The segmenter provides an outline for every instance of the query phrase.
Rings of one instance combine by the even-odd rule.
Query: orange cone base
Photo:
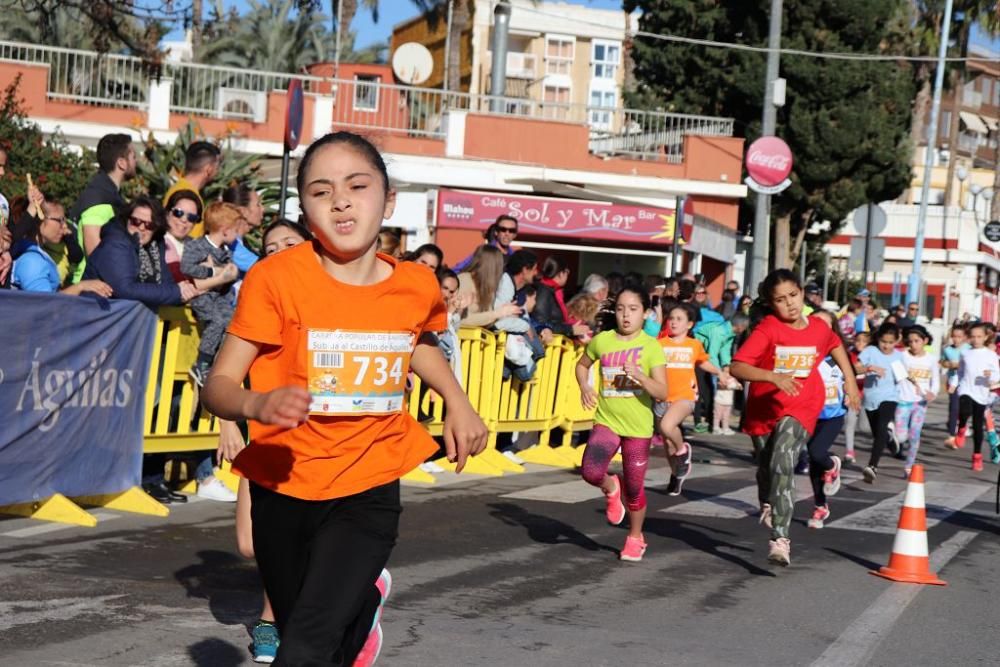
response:
[[[917,573],[905,571],[885,566],[876,571],[870,571],[871,574],[885,578],[896,582],[937,585],[946,586],[948,583],[938,578],[936,574],[928,571],[923,573]]]

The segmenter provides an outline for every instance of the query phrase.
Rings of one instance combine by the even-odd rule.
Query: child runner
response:
[[[666,362],[667,394],[665,402],[657,402],[654,409],[660,432],[664,438],[666,456],[672,473],[667,492],[672,496],[679,495],[684,481],[691,471],[692,447],[684,440],[680,425],[693,413],[698,396],[696,368],[720,377],[723,384],[728,383],[729,375],[712,364],[701,342],[693,337],[692,330],[698,318],[698,311],[695,306],[685,303],[674,303],[665,314],[666,322],[660,334],[659,342],[663,349]]]
[[[899,384],[899,400],[895,413],[895,426],[894,433],[900,443],[908,441],[909,446],[904,467],[904,478],[908,479],[916,458],[919,447],[922,428],[924,423],[928,404],[934,400],[940,390],[940,375],[933,358],[927,353],[926,347],[932,343],[932,337],[923,326],[915,325],[904,330],[904,337],[907,347],[903,354],[903,362],[907,372],[907,379]]]
[[[947,427],[949,436],[945,441],[945,447],[954,448],[958,425],[959,407],[959,395],[957,391],[958,383],[958,371],[961,354],[964,350],[969,348],[967,327],[963,324],[955,324],[950,331],[950,344],[941,350],[940,366],[947,371],[946,378],[946,385],[949,396],[949,406]]]
[[[761,522],[771,528],[768,560],[781,565],[790,564],[790,545],[789,532],[794,506],[794,467],[799,449],[808,441],[824,403],[825,390],[816,366],[830,354],[844,373],[847,406],[856,408],[860,400],[849,358],[839,339],[824,321],[803,316],[803,290],[796,274],[786,269],[779,269],[768,275],[758,288],[758,306],[769,311],[753,331],[734,357],[730,372],[736,378],[750,383],[743,430],[752,437],[757,465],[758,498],[761,504]]]
[[[863,470],[864,480],[871,485],[876,481],[879,463],[887,444],[891,442],[896,449],[895,438],[890,429],[894,422],[896,409],[899,398],[898,383],[906,379],[902,355],[895,347],[900,337],[899,326],[891,322],[881,324],[875,335],[875,345],[868,346],[858,357],[865,375],[864,390],[864,406],[871,429],[873,442],[869,463]]]
[[[856,459],[855,452],[855,436],[860,413],[860,407],[854,408],[848,407],[845,419],[845,455],[844,460],[849,463],[854,463]],[[855,378],[856,382],[860,379],[862,384],[858,389],[863,400],[863,375],[859,358],[862,351],[871,344],[871,334],[867,332],[860,332],[854,335],[854,343],[850,353],[850,359],[855,371]]]
[[[403,410],[403,384],[410,367],[443,397],[448,407],[443,431],[448,456],[461,470],[467,457],[484,449],[487,433],[437,347],[427,344],[427,334],[447,327],[445,308],[433,273],[428,268],[375,254],[381,221],[391,216],[395,201],[382,157],[368,141],[353,133],[339,132],[314,141],[302,158],[296,180],[306,221],[316,238],[258,263],[246,276],[232,325],[201,396],[206,408],[223,419],[250,420],[252,445],[240,451],[232,468],[250,481],[254,550],[281,636],[276,661],[285,664],[371,665],[381,646],[380,612],[388,582],[375,586],[399,533],[399,478],[437,449],[431,437]],[[241,387],[248,371],[253,391]]]
[[[616,329],[601,332],[592,338],[576,367],[576,377],[581,389],[581,400],[586,409],[596,408],[594,423],[582,460],[582,477],[590,484],[601,488],[606,498],[606,518],[613,525],[621,524],[627,511],[621,500],[622,477],[606,474],[612,458],[620,447],[623,459],[624,490],[629,519],[629,534],[620,553],[620,560],[640,562],[646,549],[642,528],[646,510],[644,483],[653,428],[652,415],[652,399],[663,400],[667,393],[663,351],[656,341],[642,330],[645,311],[649,308],[648,295],[641,288],[626,286],[615,298]],[[590,385],[591,367],[596,360],[600,365],[600,392]]]
[[[260,617],[251,630],[253,658],[255,662],[264,663],[272,662],[276,655],[279,639],[270,602],[265,591]],[[269,226],[262,236],[262,244],[266,257],[296,245],[312,238],[311,234],[298,223],[281,219]],[[246,478],[240,478],[236,504],[236,530],[238,551],[245,558],[254,559],[249,482]],[[246,445],[239,424],[226,420],[220,420],[220,438],[216,457],[219,464],[224,460],[231,462]]]
[[[831,513],[829,509],[827,497],[834,495],[839,491],[841,484],[841,460],[836,456],[830,454],[830,450],[844,423],[844,417],[847,411],[844,405],[844,373],[831,356],[827,356],[818,368],[825,390],[825,399],[822,411],[819,415],[814,432],[806,447],[809,457],[809,475],[814,494],[814,510],[807,524],[809,528],[821,529]],[[846,350],[846,344],[836,322],[835,316],[827,311],[815,311],[813,316],[827,323],[842,342]]]
[[[966,438],[966,428],[970,416],[972,417],[974,436],[974,452],[972,458],[972,470],[977,472],[983,469],[982,456],[981,452],[984,433],[985,411],[994,398],[990,388],[1000,380],[1000,366],[996,353],[986,348],[987,328],[983,323],[977,323],[970,326],[968,330],[971,348],[963,351],[960,360],[958,386],[960,409],[958,428],[953,449],[961,448]]]

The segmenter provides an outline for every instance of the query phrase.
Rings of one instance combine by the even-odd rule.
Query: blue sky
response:
[[[351,27],[356,31],[358,36],[355,48],[359,49],[376,42],[388,42],[393,26],[420,13],[411,0],[380,0],[379,23],[374,23],[371,13],[364,8],[360,9]],[[569,3],[599,8],[621,9],[621,0],[565,0]],[[223,0],[226,8],[234,7],[244,12],[250,4],[244,0]],[[179,29],[167,35],[167,39],[182,39],[183,35]],[[331,15],[331,0],[323,0],[324,13]],[[363,0],[359,0],[358,5],[363,4]],[[210,3],[205,2],[206,10]]]
[[[418,14],[418,10],[411,0],[380,0],[380,19],[378,23],[374,22],[371,13],[364,8],[360,9],[351,27],[356,31],[358,36],[355,48],[360,49],[376,42],[388,42],[393,26]],[[621,10],[621,0],[564,0],[570,3],[598,8]],[[984,45],[995,51],[1000,51],[1000,39],[991,40],[980,33],[973,36],[973,43]],[[246,0],[223,0],[226,8],[235,7],[241,11],[245,11],[249,4]],[[180,39],[183,35],[178,29],[167,35],[167,39]],[[323,0],[324,10],[329,16],[331,4],[337,0]],[[358,5],[363,4],[363,0],[359,0]]]

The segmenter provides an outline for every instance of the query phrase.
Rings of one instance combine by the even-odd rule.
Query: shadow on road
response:
[[[189,597],[208,600],[210,610],[216,620],[225,625],[249,624],[255,620],[261,604],[261,584],[256,570],[244,560],[230,552],[214,550],[203,550],[196,553],[201,562],[189,565],[175,572],[174,577],[185,589]]]
[[[533,541],[546,544],[571,544],[590,551],[608,551],[617,554],[617,549],[598,543],[572,526],[568,524],[544,515],[532,513],[522,507],[512,503],[496,503],[488,505],[491,516],[510,526],[521,526],[527,529],[528,537]]]
[[[193,664],[199,667],[235,667],[244,664],[245,651],[221,639],[207,639],[198,642],[188,647],[188,652]]]
[[[878,570],[882,565],[881,563],[877,563],[857,555],[833,548],[828,547],[824,549],[828,552],[855,563],[868,570]]]
[[[693,527],[726,535],[733,535],[733,533],[675,519],[667,519],[656,517],[647,517],[644,527],[644,532],[655,534],[665,538],[678,540],[700,551],[743,568],[751,575],[773,577],[777,575],[738,556],[719,550],[723,548],[752,554],[752,549],[710,537],[705,533]]]

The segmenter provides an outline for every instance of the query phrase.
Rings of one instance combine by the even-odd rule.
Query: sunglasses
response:
[[[156,231],[156,223],[151,220],[142,220],[137,218],[131,215],[128,220],[129,225],[139,228],[144,228],[149,231]]]
[[[498,227],[498,232],[501,233],[517,234],[517,229],[513,227]]]
[[[61,224],[63,224],[67,221],[65,217],[57,217],[49,216],[45,218],[45,220],[49,220],[57,222]]]
[[[201,216],[196,213],[189,213],[177,208],[173,208],[170,212],[173,217],[180,219],[186,218],[188,222],[193,224],[197,223],[201,220]]]

